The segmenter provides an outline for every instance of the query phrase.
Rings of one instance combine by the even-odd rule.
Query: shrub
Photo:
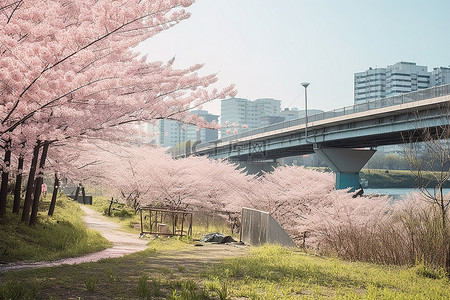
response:
[[[320,245],[320,250],[329,254],[335,254],[342,258],[349,260],[357,260],[377,263],[413,266],[419,260],[432,269],[444,268],[447,248],[447,243],[444,239],[445,234],[442,225],[440,211],[435,207],[425,202],[420,195],[416,194],[407,199],[391,204],[388,198],[362,198],[350,201],[343,199],[336,199],[335,203],[317,213],[312,229],[315,235],[317,245]]]
[[[130,218],[134,216],[134,213],[129,210],[130,209],[123,208],[122,209],[118,211],[114,211],[113,216],[121,218],[121,219]]]

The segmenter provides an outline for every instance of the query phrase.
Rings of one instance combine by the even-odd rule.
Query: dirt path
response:
[[[70,265],[88,262],[94,262],[104,258],[121,257],[125,255],[144,250],[147,248],[148,240],[143,239],[139,239],[138,235],[127,233],[121,230],[119,224],[112,222],[107,218],[94,210],[85,206],[80,206],[85,213],[83,219],[87,226],[88,227],[98,231],[108,240],[113,243],[113,247],[94,253],[79,257],[63,259],[55,261],[46,261],[30,263],[13,263],[4,265],[0,265],[0,271],[16,270],[33,268],[50,267],[66,264]]]
[[[70,265],[88,262],[94,262],[104,258],[122,257],[122,256],[147,249],[149,241],[148,239],[139,239],[139,235],[127,233],[121,230],[120,225],[111,221],[106,217],[88,207],[81,205],[81,209],[85,212],[83,219],[88,227],[100,232],[105,238],[113,243],[113,247],[94,253],[79,257],[63,259],[55,261],[46,261],[31,263],[15,263],[0,265],[0,272],[4,271],[57,266],[66,264]],[[178,251],[168,251],[158,256],[160,258],[153,264],[161,266],[172,266],[180,263],[188,267],[195,267],[193,265],[214,263],[225,257],[233,256],[242,254],[246,251],[246,247],[218,244],[208,244],[201,247],[194,247]]]

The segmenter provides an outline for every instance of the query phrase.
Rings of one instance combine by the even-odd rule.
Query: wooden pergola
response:
[[[148,206],[140,208],[140,219],[141,235],[147,234],[173,236],[185,236],[183,235],[192,236],[192,213],[185,210],[179,210],[164,208],[157,208]]]

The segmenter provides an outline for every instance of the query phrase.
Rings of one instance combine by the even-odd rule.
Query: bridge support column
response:
[[[238,161],[236,162],[241,170],[242,167],[247,174],[254,175],[260,175],[264,172],[271,172],[275,168],[278,166],[278,162],[275,160],[271,161]]]
[[[349,188],[353,191],[359,188],[360,184],[359,172],[376,151],[377,150],[344,148],[314,148],[314,150],[336,174],[336,189],[345,189]]]

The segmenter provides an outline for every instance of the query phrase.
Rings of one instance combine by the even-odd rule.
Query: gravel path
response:
[[[94,210],[85,206],[80,206],[85,213],[83,219],[88,227],[98,231],[108,240],[113,243],[113,247],[94,253],[79,257],[63,259],[55,261],[46,261],[30,263],[15,263],[0,265],[0,272],[4,271],[57,266],[65,264],[72,265],[87,262],[94,262],[104,258],[121,257],[128,254],[145,250],[147,247],[148,240],[139,239],[138,235],[127,233],[122,231],[119,224],[112,222],[106,217]]]

